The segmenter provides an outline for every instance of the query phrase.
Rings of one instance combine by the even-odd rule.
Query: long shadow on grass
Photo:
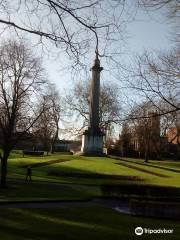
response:
[[[55,170],[57,169],[48,170],[47,173],[48,176],[63,177],[83,178],[88,179],[102,179],[115,180],[122,180],[139,181],[143,181],[144,179],[138,176],[128,175],[111,174],[99,173],[95,173],[95,172],[82,169],[79,169],[68,166],[61,165],[60,168],[60,169]]]
[[[63,177],[83,178],[88,179],[95,179],[122,180],[138,181],[142,181],[144,180],[142,177],[131,175],[108,174],[102,173],[95,173],[92,169],[91,171],[86,169],[73,168],[72,166],[62,165],[53,165],[55,164],[64,163],[62,162],[77,160],[75,159],[60,159],[58,160],[51,160],[44,162],[42,162],[31,164],[31,167],[37,169],[37,171],[42,172],[44,172],[48,175],[46,176]],[[28,166],[28,164],[21,167],[23,167],[24,168]]]
[[[97,179],[112,181],[110,180],[115,180],[137,182],[144,181],[144,179],[143,178],[133,174],[133,172],[125,175],[121,173],[121,169],[118,170],[120,174],[102,173],[104,172],[96,173],[96,169],[91,168],[87,169],[83,169],[77,165],[77,167],[73,162],[73,165],[67,164],[63,164],[63,162],[76,160],[78,159],[71,159],[67,159],[51,160],[44,162],[39,162],[31,165],[33,169],[32,174],[33,172],[32,177],[34,176],[43,177],[47,177],[51,176],[56,178],[60,177],[67,178],[81,179],[82,182],[84,180],[82,179],[93,180],[99,180]],[[113,165],[112,161],[109,163]],[[25,168],[28,164],[23,166]],[[24,171],[24,175],[26,174]],[[82,159],[85,160],[86,162],[86,159]]]
[[[105,179],[113,179],[122,180],[139,181],[143,181],[143,178],[142,178],[138,176],[132,176],[120,175],[108,174],[92,173],[81,171],[83,172],[69,172],[53,171],[49,171],[48,174],[48,176],[64,177],[68,177],[83,178],[88,178]]]
[[[153,164],[147,163],[141,163],[135,162],[132,160],[133,161],[124,159],[117,157],[110,156],[112,157],[110,158],[117,160],[125,162],[127,162],[135,164],[144,166],[148,166],[156,168],[165,170],[174,172],[179,173],[180,173],[180,170],[170,168],[161,166],[157,166]]]
[[[171,177],[169,176],[164,174],[158,173],[145,169],[134,166],[124,163],[115,163],[115,164],[128,167],[129,168],[131,168],[139,171],[142,172],[156,176],[161,177],[165,177],[163,178]]]
[[[22,181],[20,182],[13,181],[15,182],[10,182],[10,187],[6,189],[0,189],[0,201],[12,201],[19,200],[17,201],[38,200],[65,200],[88,199],[89,197],[98,195],[98,188],[95,187],[97,186],[77,186],[71,185],[57,184],[42,182],[38,182],[26,183]]]
[[[33,168],[45,166],[58,163],[62,163],[67,161],[71,161],[73,160],[64,159],[60,159],[58,160],[50,160],[43,162],[38,162],[36,163],[23,165],[22,168],[28,168],[26,167],[31,166],[31,168]]]
[[[74,209],[74,212],[67,209],[61,211],[60,213],[56,214],[56,212],[51,210],[51,213],[46,210],[38,211],[25,211],[20,209],[12,212],[11,213],[9,209],[9,216],[8,213],[6,219],[10,218],[10,221],[6,220],[5,224],[1,223],[1,232],[15,239],[41,239],[46,240],[65,239],[69,240],[76,239],[84,240],[85,239],[116,239],[113,237],[120,237],[120,231],[117,231],[118,224],[116,222],[116,229],[107,217],[108,216],[118,216],[111,211],[106,211],[106,215],[102,210],[98,212],[100,216],[97,215],[97,207],[94,212],[92,207],[87,213],[83,212],[78,209]],[[19,227],[22,226],[23,230]]]
[[[148,227],[152,229],[157,228],[161,228],[163,223],[163,227],[169,229],[173,228],[176,232],[173,235],[173,239],[178,239],[179,233],[178,223],[175,221],[162,220],[137,217],[133,217],[115,213],[111,210],[102,208],[92,207],[85,210],[75,208],[51,211],[46,210],[21,211],[23,212],[15,211],[11,212],[6,210],[5,218],[0,218],[2,222],[1,233],[5,234],[13,239],[25,240],[26,239],[34,239],[53,240],[58,239],[74,240],[76,239],[81,240],[100,239],[98,240],[121,239],[135,239],[134,230],[136,226]],[[170,239],[168,234],[165,236],[156,238],[156,236],[146,236],[150,239]],[[4,219],[10,219],[10,221],[3,223]],[[19,225],[16,227],[15,222]]]

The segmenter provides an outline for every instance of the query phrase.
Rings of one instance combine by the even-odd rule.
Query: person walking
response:
[[[32,181],[32,170],[31,166],[28,166],[27,169],[26,177],[25,181],[29,181],[28,182]]]

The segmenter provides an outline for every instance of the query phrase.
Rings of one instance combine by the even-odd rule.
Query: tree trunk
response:
[[[58,134],[59,128],[57,128],[56,131],[54,138],[52,139],[51,146],[51,152],[53,155],[55,147],[55,143],[58,138]]]
[[[177,160],[180,160],[180,124],[178,123],[176,127],[177,127]]]
[[[176,155],[177,160],[180,160],[180,143],[178,141],[177,146],[177,157]]]
[[[7,186],[7,180],[6,182],[7,176],[7,162],[9,155],[9,151],[5,151],[3,154],[3,157],[1,157],[1,187],[4,188]]]
[[[147,139],[145,145],[145,162],[148,163],[149,157],[149,139]]]
[[[145,155],[145,161],[147,164],[149,159],[148,156],[148,152],[146,150]]]

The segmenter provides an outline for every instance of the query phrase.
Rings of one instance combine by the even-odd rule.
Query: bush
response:
[[[128,197],[147,198],[166,199],[171,199],[175,200],[180,198],[180,190],[179,188],[171,187],[154,186],[150,185],[137,185],[131,184],[113,185],[109,184],[107,185],[102,185],[101,189],[102,189],[103,194],[107,196],[120,197],[124,197],[124,196]]]
[[[23,155],[28,155],[39,156],[43,156],[44,155],[44,151],[34,151],[24,150],[23,153]]]
[[[130,201],[130,211],[132,215],[144,216],[149,217],[160,217],[167,218],[180,219],[180,203],[175,202],[171,202],[153,201],[144,201],[134,200],[134,199]]]

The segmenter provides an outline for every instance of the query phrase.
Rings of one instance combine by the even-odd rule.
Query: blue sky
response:
[[[128,48],[133,52],[140,52],[144,50],[142,49],[157,50],[165,50],[169,48],[171,44],[170,43],[169,39],[170,27],[165,20],[163,16],[158,13],[160,12],[156,12],[156,14],[150,15],[150,16],[146,14],[141,12],[137,18],[137,20],[131,23],[128,28],[129,32],[132,37],[128,40]],[[154,20],[152,19],[153,17],[154,15]]]
[[[127,24],[126,31],[124,35],[123,40],[118,43],[120,48],[122,49],[122,53],[119,59],[120,63],[128,65],[129,62],[135,54],[141,54],[145,50],[154,51],[165,50],[169,49],[173,45],[169,39],[169,35],[171,30],[171,26],[167,24],[165,17],[165,13],[161,10],[148,14],[139,9],[136,15],[131,17],[135,19]],[[60,50],[55,47],[51,43],[47,41],[46,43],[48,47],[46,54],[41,53],[40,49],[43,45],[38,45],[38,48],[34,48],[34,52],[35,51],[42,54],[44,64],[43,65],[46,70],[48,77],[51,82],[55,83],[61,94],[63,94],[71,88],[75,81],[79,80],[81,79],[77,79],[73,79],[71,73],[71,69],[65,69],[69,63],[66,53],[61,52],[57,58],[56,52]],[[103,57],[100,62],[104,69],[101,76],[101,84],[104,81],[114,81],[118,82],[118,79],[113,77],[113,73],[108,71],[109,66]],[[91,53],[87,55],[84,61],[87,66],[87,69],[90,69],[94,56],[94,49],[92,49]],[[29,41],[33,44],[35,36],[31,35],[32,36],[27,36],[27,41]],[[3,37],[8,37],[7,32]],[[24,38],[26,34],[21,32]],[[11,38],[11,33],[8,33]],[[17,20],[18,16],[14,19]],[[93,42],[93,46],[95,45]],[[47,54],[49,51],[49,55]],[[81,80],[83,79],[84,75]]]
[[[148,14],[144,12],[139,10],[138,14],[136,15],[136,19],[128,24],[126,30],[128,37],[124,39],[122,59],[127,63],[132,56],[137,53],[141,53],[145,50],[156,51],[169,49],[171,47],[171,43],[169,39],[169,34],[171,29],[165,20],[164,14],[161,10],[154,13]],[[62,67],[65,67],[68,61],[63,53],[58,59],[52,60],[53,58],[47,59],[47,55],[44,61],[50,80],[55,83],[60,91],[64,91],[64,89],[68,89],[72,87],[73,82],[72,77],[69,71],[61,71]],[[100,61],[104,68],[104,71],[106,71],[106,65],[103,59]],[[88,62],[90,65],[93,60],[91,55]],[[103,81],[105,79],[100,79]]]
[[[159,12],[149,15],[141,11],[136,15],[136,20],[128,24],[126,31],[127,31],[128,38],[124,39],[124,43],[123,50],[124,54],[122,54],[121,58],[128,66],[128,61],[132,58],[134,54],[141,54],[144,50],[155,51],[155,52],[160,51],[168,50],[172,44],[169,39],[169,36],[171,29],[165,20],[165,16],[164,18],[162,13],[161,15]],[[56,84],[61,93],[64,93],[64,88],[67,92],[69,88],[71,88],[74,83],[69,72],[65,71],[59,71],[59,67],[62,58],[60,57],[58,62],[57,60],[53,62],[49,61],[46,61],[46,65],[50,80]],[[103,59],[101,59],[101,65],[105,68],[101,75],[101,83],[104,81],[113,81],[117,82],[118,80],[109,75],[106,70],[107,66]],[[93,59],[91,55],[88,63],[91,64]],[[116,128],[117,133],[119,132],[119,128],[117,125]],[[66,64],[65,56],[62,61]],[[63,129],[66,126],[62,126]],[[87,67],[90,68],[90,65]]]
[[[99,21],[106,23],[106,19],[111,19],[114,15],[117,23],[123,26],[123,41],[115,42],[118,45],[110,46],[116,50],[122,50],[121,58],[118,59],[120,63],[128,63],[129,60],[134,54],[143,52],[144,49],[153,51],[168,49],[171,44],[169,40],[169,35],[171,27],[165,20],[165,13],[162,9],[154,12],[148,13],[139,8],[137,11],[136,5],[136,1],[132,0],[126,0],[127,5],[123,11],[123,13],[120,18],[122,7],[114,9],[116,10],[111,15],[112,8],[108,10],[108,5],[107,3],[116,5],[116,1],[104,1],[104,6],[102,14],[99,18]],[[60,91],[66,88],[67,89],[71,87],[73,83],[71,72],[71,69],[65,69],[69,63],[67,55],[61,51],[61,45],[58,50],[50,41],[43,40],[47,45],[44,47],[42,44],[38,45],[38,39],[33,35],[18,31],[18,33],[24,37],[29,41],[33,44],[36,42],[36,47],[33,47],[34,51],[42,55],[44,63],[44,68],[45,68],[50,81],[55,83]],[[21,24],[23,23],[26,16],[22,8],[20,13],[15,11],[11,13],[11,20]],[[93,47],[86,57],[83,61],[89,70],[94,57],[95,43],[94,38],[91,42]],[[102,75],[102,82],[114,78],[108,72],[109,65],[106,63],[105,58],[101,58],[101,63],[104,68]],[[1,38],[12,37],[17,36],[16,31],[15,33],[11,27],[10,31],[4,31],[3,25],[0,25]],[[130,20],[125,29],[123,24],[123,22],[128,20]],[[87,12],[87,15],[94,19],[92,12]],[[42,47],[46,48],[47,46],[46,54],[40,50]],[[103,41],[100,37],[100,45],[103,46]],[[6,19],[8,15],[4,11],[4,18]],[[77,25],[72,23],[72,28]],[[16,3],[16,1],[6,1],[9,2]],[[37,15],[32,21],[36,21]],[[71,22],[68,23],[71,30]],[[59,54],[57,58],[56,51]],[[67,17],[66,20],[68,22]]]

